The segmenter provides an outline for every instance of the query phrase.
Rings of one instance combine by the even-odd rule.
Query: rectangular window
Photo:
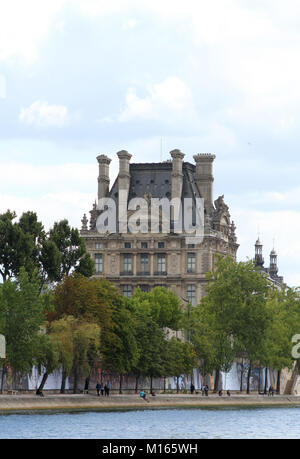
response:
[[[146,242],[142,242],[141,245],[142,250],[143,249],[147,249],[148,247],[148,243]]]
[[[141,285],[139,286],[142,292],[148,292],[149,290],[149,286],[147,285]]]
[[[124,245],[124,247],[128,249],[129,248],[131,248],[131,243],[127,242],[125,242]]]
[[[187,286],[187,298],[190,303],[194,306],[196,305],[196,286],[192,284],[191,284]]]
[[[102,243],[96,243],[96,249],[99,249],[97,250],[102,249]]]
[[[195,244],[188,244],[188,248],[190,249],[194,249],[195,248]]]
[[[148,272],[149,258],[148,254],[141,254],[141,271],[144,273]]]
[[[188,253],[187,256],[187,272],[189,273],[193,273],[195,272],[196,264],[196,258],[194,253]]]
[[[132,295],[132,286],[130,285],[124,285],[123,288],[123,296],[130,298]]]
[[[161,249],[165,247],[165,243],[163,242],[158,242],[158,248],[159,248]]]
[[[102,254],[95,254],[95,270],[96,274],[99,274],[103,272],[103,263]]]
[[[166,259],[165,254],[158,254],[157,264],[158,272],[159,273],[165,273],[166,271]]]
[[[131,272],[132,270],[132,258],[130,254],[124,254],[124,272]]]

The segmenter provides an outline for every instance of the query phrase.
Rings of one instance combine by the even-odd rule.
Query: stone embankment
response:
[[[102,411],[123,410],[152,409],[183,408],[197,408],[248,407],[258,407],[295,406],[300,405],[300,396],[282,395],[266,396],[268,395],[254,395],[234,394],[230,397],[211,394],[207,397],[197,394],[158,394],[155,396],[148,396],[148,401],[143,400],[137,394],[131,395],[111,395],[107,397],[98,396],[92,393],[88,394],[49,394],[45,393],[44,397],[31,394],[18,394],[12,395],[0,395],[0,413],[7,412],[20,412],[36,410],[74,411],[79,410],[89,411],[94,410]]]

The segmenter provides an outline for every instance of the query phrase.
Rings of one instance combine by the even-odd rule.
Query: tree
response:
[[[16,213],[9,210],[5,213],[0,215],[0,272],[3,282],[19,275],[21,267],[26,265],[26,262],[32,251],[32,242],[30,237],[23,232],[17,223],[13,221],[16,219]]]
[[[92,365],[100,356],[100,328],[97,324],[84,322],[78,320],[73,323],[73,347],[74,351],[73,364],[73,369],[74,381],[73,392],[76,393],[78,386],[78,380],[80,376],[84,376],[86,379],[90,374]]]
[[[152,392],[153,377],[165,375],[166,361],[166,344],[165,335],[163,331],[155,321],[151,315],[148,309],[143,307],[143,302],[133,310],[134,324],[134,331],[138,349],[138,359],[132,368],[132,372],[136,377],[136,393],[138,388],[138,383],[140,376],[150,376],[150,389]],[[133,304],[137,306],[138,302]]]
[[[67,316],[56,321],[53,321],[50,325],[50,331],[51,339],[53,346],[57,349],[58,357],[58,361],[60,365],[62,372],[62,380],[60,392],[65,394],[65,388],[66,380],[70,373],[72,368],[74,357],[73,329],[74,318],[71,316]]]
[[[61,261],[61,255],[55,243],[49,239],[48,235],[47,235],[41,222],[39,222],[36,213],[29,211],[21,215],[18,225],[21,230],[31,242],[31,251],[26,258],[24,266],[26,271],[31,275],[34,270],[38,270],[40,277],[42,286],[46,283],[48,283],[59,280],[59,272]]]
[[[177,394],[179,391],[179,377],[186,374],[191,373],[192,370],[196,365],[197,360],[196,353],[193,346],[187,342],[181,342],[178,338],[172,337],[167,343],[167,360],[166,362],[168,375],[171,376],[171,375],[176,376],[177,380]]]
[[[182,314],[182,308],[178,297],[172,292],[162,287],[155,287],[149,292],[143,292],[138,288],[132,297],[132,303],[143,304],[143,307],[148,309],[149,312],[157,324],[162,328],[168,327],[173,330],[179,330],[181,324]]]
[[[37,362],[41,343],[40,335],[42,334],[41,328],[45,318],[45,299],[43,295],[40,295],[40,286],[37,272],[34,272],[30,279],[24,268],[21,268],[19,278],[15,281],[8,280],[4,283],[0,291],[1,295],[0,300],[0,312],[2,328],[0,331],[6,338],[6,344],[7,358],[5,364],[10,366],[15,372],[21,374],[30,373],[33,365]]]
[[[50,240],[54,242],[61,254],[61,261],[59,277],[61,281],[64,275],[69,275],[73,269],[77,272],[89,277],[93,275],[94,271],[92,260],[86,250],[85,242],[80,235],[78,229],[71,228],[67,219],[55,223],[49,234]]]

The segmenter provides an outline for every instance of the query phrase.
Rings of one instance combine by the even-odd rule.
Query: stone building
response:
[[[171,159],[160,163],[131,163],[131,154],[124,150],[117,153],[119,160],[119,175],[110,188],[109,166],[111,161],[106,155],[97,156],[99,169],[98,184],[98,201],[109,198],[116,204],[116,217],[117,223],[115,231],[110,231],[99,233],[97,221],[102,212],[95,201],[88,221],[86,213],[82,220],[81,234],[85,241],[88,250],[95,261],[96,277],[102,277],[114,283],[124,295],[130,297],[138,286],[145,292],[156,286],[163,286],[173,291],[185,302],[190,301],[194,306],[205,293],[206,273],[213,268],[213,254],[229,254],[235,258],[238,247],[234,223],[231,219],[228,207],[222,195],[214,201],[213,196],[213,163],[215,156],[211,154],[198,154],[194,156],[195,163],[183,162],[184,154],[177,150],[170,151]],[[139,211],[128,204],[138,198],[144,198],[149,204],[155,199],[166,198],[170,200],[177,198],[182,202],[189,198],[194,205],[197,199],[203,199],[204,206],[203,221],[203,240],[188,238],[185,232],[178,232],[174,225],[171,207],[170,228],[167,232],[162,229],[161,212],[156,232],[141,223],[140,232],[131,232],[128,223],[121,222],[120,206],[125,205],[127,214],[125,220]],[[193,223],[196,218],[193,212]]]

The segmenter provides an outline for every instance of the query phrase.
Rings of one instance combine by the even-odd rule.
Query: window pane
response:
[[[165,255],[163,254],[158,254],[158,272],[165,272],[166,270],[166,262]]]
[[[103,267],[102,254],[95,254],[95,268],[96,274],[102,273]]]
[[[147,271],[148,267],[148,254],[141,254],[141,267],[143,271]]]
[[[192,284],[187,286],[187,297],[188,301],[192,303],[193,307],[196,303],[196,286]]]
[[[124,257],[124,270],[125,272],[132,271],[132,264],[131,255],[127,254],[125,254]]]
[[[124,285],[123,288],[123,295],[129,298],[132,296],[132,286],[130,285]]]
[[[191,253],[188,253],[187,258],[187,272],[195,272],[195,263],[196,257],[195,259],[195,254]]]

